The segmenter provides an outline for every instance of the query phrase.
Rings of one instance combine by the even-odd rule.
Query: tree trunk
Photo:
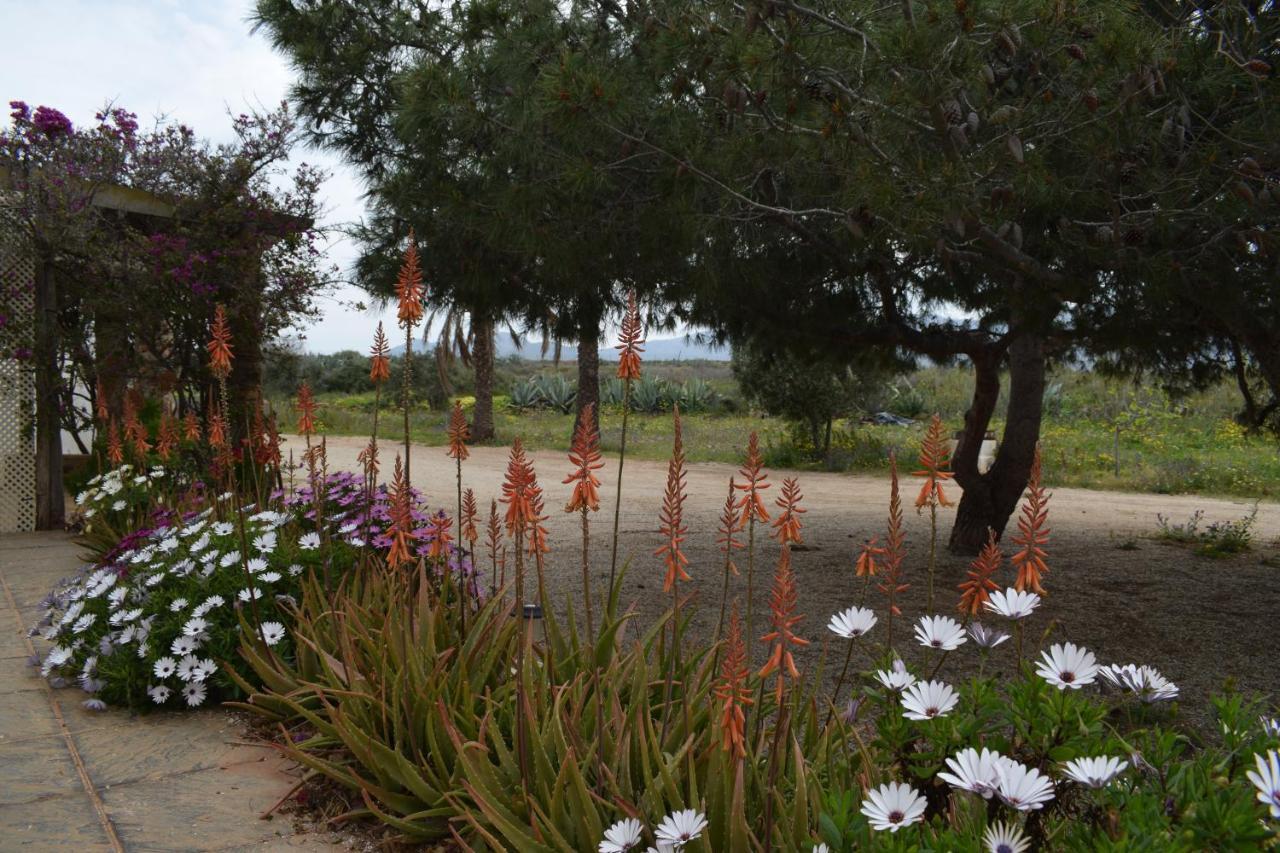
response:
[[[123,418],[124,395],[131,370],[126,319],[114,305],[105,305],[98,306],[94,319],[94,368],[106,398],[105,404],[110,417],[118,422]]]
[[[599,426],[599,342],[601,315],[599,308],[593,306],[583,309],[579,316],[578,331],[578,386],[576,402],[577,412],[575,419],[575,429],[580,420],[583,410],[589,405],[593,406],[592,413],[593,425],[597,430]]]
[[[65,504],[62,475],[61,419],[58,408],[60,380],[57,357],[59,341],[56,289],[51,263],[43,259],[38,262],[35,286],[36,319],[35,330],[36,450],[36,529],[41,530],[61,530],[65,524]]]
[[[478,442],[490,441],[495,437],[493,403],[494,363],[495,357],[495,325],[492,319],[478,317],[473,313],[472,318],[474,337],[472,355],[473,363],[475,404],[471,429],[472,440]]]
[[[986,474],[978,474],[977,465],[982,442],[999,394],[999,359],[992,357],[975,358],[977,374],[973,402],[965,417],[965,429],[953,464],[957,483],[964,489],[948,545],[953,554],[976,555],[985,543],[990,529],[1001,536],[1026,487],[1038,440],[1041,421],[1046,368],[1043,339],[1036,333],[1022,333],[1010,344],[1007,355],[1010,377],[1010,391],[1005,428],[994,464]]]

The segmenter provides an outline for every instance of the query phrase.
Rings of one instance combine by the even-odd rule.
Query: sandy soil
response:
[[[1053,624],[1053,637],[1085,644],[1103,661],[1153,664],[1182,688],[1184,714],[1200,727],[1206,724],[1207,696],[1231,680],[1242,689],[1280,696],[1280,668],[1276,667],[1274,630],[1280,619],[1280,504],[1259,506],[1253,551],[1233,558],[1205,559],[1184,548],[1151,540],[1158,512],[1180,522],[1200,508],[1208,521],[1238,519],[1252,508],[1248,502],[1188,496],[1165,496],[1061,488],[1050,499],[1050,573],[1044,581],[1050,596],[1026,626],[1029,647]],[[859,601],[861,585],[852,572],[858,543],[884,530],[889,488],[887,477],[802,471],[797,475],[804,495],[804,548],[794,554],[803,634],[815,641],[798,660],[807,673],[816,672],[830,614]],[[622,600],[650,618],[670,603],[661,593],[662,567],[653,550],[658,546],[657,517],[666,478],[665,463],[626,460],[618,563],[631,559]],[[689,466],[686,551],[693,580],[687,587],[699,605],[694,630],[711,635],[719,614],[723,559],[715,546],[715,528],[734,468],[715,462]],[[558,512],[570,489],[560,482],[570,468],[564,454],[545,451],[532,454],[552,512],[548,577],[556,600],[581,595],[581,541],[577,517]],[[928,515],[917,516],[910,506],[916,490],[906,481],[909,589],[901,607],[909,620],[924,613],[927,583]],[[434,506],[454,507],[454,464],[441,447],[414,447],[412,464],[413,482]],[[473,489],[487,513],[489,498],[499,496],[507,450],[478,446],[464,465],[464,485]],[[616,459],[610,456],[602,473],[602,509],[593,519],[592,566],[602,589],[608,575]],[[967,560],[943,552],[939,553],[937,610],[953,611]],[[757,614],[765,614],[777,547],[767,539],[758,550],[754,595]],[[328,439],[330,467],[357,470],[356,456],[364,441],[354,438]],[[942,676],[952,677],[978,660],[971,642],[953,656]],[[739,559],[744,575],[730,581],[730,597],[746,597],[745,556]],[[872,636],[884,640],[883,605],[873,590],[867,600],[883,617]],[[774,470],[768,499],[771,506],[786,472]],[[942,509],[940,538],[945,539],[954,510]],[[993,662],[1013,656],[1012,641],[997,649]],[[920,647],[896,642],[909,659]],[[765,633],[764,616],[756,616],[757,634]],[[996,579],[1011,584],[1012,568]]]

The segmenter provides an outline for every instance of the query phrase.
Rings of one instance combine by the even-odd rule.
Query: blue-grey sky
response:
[[[0,98],[3,104],[16,99],[59,108],[76,124],[88,123],[107,100],[138,114],[141,125],[160,115],[192,126],[200,135],[219,142],[231,138],[228,110],[238,113],[257,106],[272,107],[285,98],[293,74],[283,57],[273,51],[263,34],[251,35],[248,19],[250,0],[0,0],[0,30],[6,37],[0,56]],[[380,314],[350,307],[363,293],[346,287],[324,302],[325,318],[304,331],[308,350],[367,349]],[[356,220],[362,215],[361,189],[353,171],[328,152],[299,150],[296,160],[322,164],[332,175],[320,191],[326,210],[322,225]],[[329,245],[329,260],[346,269],[353,258],[353,248],[340,239]]]

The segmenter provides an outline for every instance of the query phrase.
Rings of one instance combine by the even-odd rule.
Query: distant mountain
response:
[[[660,339],[650,339],[645,344],[644,359],[651,361],[688,361],[695,360],[728,361],[731,354],[728,346],[719,347],[694,341],[687,341],[682,337]],[[518,350],[509,335],[497,335],[496,355],[499,359],[511,357],[535,361],[541,359],[541,340],[526,340]],[[601,348],[599,352],[601,361],[617,361],[617,350],[610,346]],[[576,356],[576,346],[567,342],[562,348],[562,360],[573,360]],[[391,349],[392,355],[402,355],[405,346],[401,345]],[[550,348],[547,354],[548,361],[551,356]]]

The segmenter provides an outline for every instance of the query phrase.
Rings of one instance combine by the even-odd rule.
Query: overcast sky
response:
[[[252,0],[0,0],[0,32],[6,34],[0,56],[0,98],[59,108],[77,125],[91,123],[95,112],[108,100],[137,113],[143,127],[158,115],[192,126],[201,136],[220,142],[232,139],[228,111],[243,112],[256,107],[272,107],[285,98],[293,74],[284,58],[274,52],[263,34],[251,35],[247,21]],[[364,293],[347,287],[324,302],[324,320],[304,331],[309,351],[367,350],[380,314],[351,307]],[[361,187],[353,172],[329,153],[300,149],[295,159],[323,165],[332,175],[320,191],[326,210],[322,225],[352,221],[362,216]],[[339,240],[329,246],[329,260],[347,270],[354,253],[351,246]]]

